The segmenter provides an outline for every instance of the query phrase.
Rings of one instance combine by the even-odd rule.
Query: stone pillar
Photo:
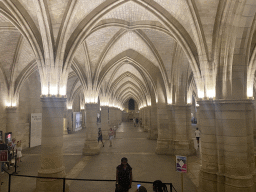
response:
[[[253,138],[253,129],[252,125],[253,107],[251,100],[219,100],[217,101],[199,101],[199,113],[198,115],[201,134],[201,144],[202,164],[200,172],[200,188],[204,191],[232,192],[241,191],[254,191],[254,182],[253,177],[255,173],[254,147]]]
[[[81,109],[82,117],[82,128],[85,128],[85,110],[83,109]]]
[[[65,167],[63,163],[63,123],[64,113],[66,106],[66,98],[50,97],[41,97],[42,107],[42,141],[41,146],[42,150],[41,155],[41,166],[38,172],[38,176],[45,177],[65,177]],[[63,185],[62,180],[46,179],[37,179],[36,184],[36,192],[51,192],[62,191]],[[68,192],[68,186],[66,189]]]
[[[7,107],[6,110],[6,119],[7,117],[6,124],[6,132],[12,132],[12,138],[15,138],[16,136],[16,131],[15,131],[18,125],[19,120],[18,111],[17,107]],[[5,133],[3,133],[3,139],[4,139],[3,141],[5,142]]]
[[[67,112],[67,125],[70,131],[73,131],[73,121],[72,123],[73,110],[72,109],[68,109]]]
[[[113,128],[114,126],[114,118],[115,120],[114,108],[113,107],[109,107],[109,127]]]
[[[253,104],[254,108],[253,113],[253,127],[254,139],[256,139],[256,102],[254,99]]]
[[[114,127],[115,125],[117,130],[119,124],[118,115],[118,109],[116,108],[114,108]]]
[[[174,122],[171,120],[174,123],[170,123],[175,126],[173,126],[173,131],[175,136],[173,141],[174,149],[174,155],[182,155],[186,156],[190,155],[195,154],[196,150],[195,150],[193,141],[191,135],[192,126],[191,125],[191,105],[172,105],[171,113],[173,114],[172,116],[174,120]]]
[[[145,122],[144,131],[147,132],[148,132],[148,131],[150,128],[150,121],[151,107],[149,106],[145,108],[144,107],[145,113]]]
[[[142,123],[144,130],[146,126],[146,108],[145,107],[142,109],[143,113]]]
[[[123,124],[122,123],[122,110],[119,110],[119,125]]]
[[[97,114],[99,109],[99,105],[97,104],[85,104],[86,116],[86,137],[84,146],[83,151],[83,155],[96,155],[100,153],[100,147],[99,147],[97,139],[98,135],[97,118]]]
[[[151,112],[150,110],[150,124],[151,122],[148,132],[148,139],[155,140],[157,140],[158,135],[157,124],[157,108],[156,104],[152,104],[152,106],[150,108]]]
[[[167,107],[165,103],[158,103],[157,106],[157,116],[158,134],[157,145],[156,150],[156,154],[171,154],[173,153],[172,148],[170,141],[169,121],[168,116]]]
[[[105,140],[109,139],[108,134],[109,129],[108,118],[108,107],[106,106],[102,106],[101,109],[101,126],[103,138]]]

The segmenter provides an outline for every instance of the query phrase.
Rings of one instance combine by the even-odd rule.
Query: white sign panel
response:
[[[41,145],[41,140],[42,124],[42,113],[32,113],[31,116],[31,124],[30,141],[30,147],[33,147]]]
[[[73,112],[73,131],[77,131],[82,129],[82,113],[80,112]]]
[[[187,158],[186,156],[182,156],[176,155],[176,171],[178,172],[187,173]]]

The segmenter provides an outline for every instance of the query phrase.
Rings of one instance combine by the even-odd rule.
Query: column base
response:
[[[148,135],[147,139],[152,140],[157,140],[158,136],[158,131],[156,130],[150,130],[148,131]]]
[[[173,153],[173,149],[170,147],[172,146],[171,143],[173,143],[169,140],[157,140],[157,145],[155,153],[159,155],[166,155],[171,154]]]
[[[242,192],[240,191],[247,192],[254,192],[254,182],[253,175],[241,176],[231,176],[215,173],[208,172],[203,170],[200,170],[199,181],[199,191],[216,192]]]
[[[98,155],[100,152],[100,147],[97,141],[86,141],[84,145],[83,151],[83,155],[91,156],[96,155]]]
[[[102,136],[103,140],[109,140],[108,131],[102,131]]]
[[[144,126],[144,130],[142,131],[147,132],[148,132],[149,128],[148,126]]]
[[[36,183],[36,187],[35,192],[62,192],[63,190],[63,180],[61,179],[47,179],[37,178]],[[38,176],[43,177],[48,177],[63,178],[66,176],[65,172],[65,168],[64,166],[58,169],[39,170],[38,172]],[[69,190],[69,185],[66,184],[65,188],[65,192],[68,192]]]
[[[188,141],[174,141],[174,154],[172,155],[177,155],[190,156],[196,154],[196,150],[193,146],[193,143]]]

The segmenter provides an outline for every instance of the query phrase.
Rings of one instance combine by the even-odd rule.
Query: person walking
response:
[[[132,168],[128,163],[128,159],[125,157],[124,156],[121,160],[121,164],[117,166],[116,171],[116,182],[117,188],[121,188],[123,192],[128,192],[131,187],[132,181]]]
[[[114,137],[114,132],[112,128],[110,128],[108,135],[109,135],[109,139],[110,143],[109,147],[112,147],[112,141]]]
[[[138,126],[139,121],[137,117],[136,119],[136,125],[138,128]]]
[[[199,142],[200,136],[200,132],[198,128],[196,128],[195,134],[198,146],[199,149]]]
[[[104,145],[102,137],[102,132],[100,127],[98,130],[98,144],[100,140],[104,148]]]

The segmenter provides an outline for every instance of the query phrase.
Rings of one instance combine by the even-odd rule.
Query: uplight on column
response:
[[[11,103],[10,102],[6,102],[6,107],[11,107]]]
[[[253,88],[252,87],[248,87],[247,90],[247,96],[248,98],[253,97]]]
[[[207,93],[207,97],[210,98],[214,98],[215,96],[215,90],[208,90]]]
[[[203,98],[204,96],[204,92],[200,90],[198,90],[198,96],[199,98]]]
[[[50,89],[50,94],[53,95],[57,95],[57,86],[51,86]]]
[[[48,95],[48,87],[47,86],[43,86],[42,89],[42,95]]]
[[[66,87],[64,86],[60,88],[59,93],[59,94],[63,96],[66,95]]]

